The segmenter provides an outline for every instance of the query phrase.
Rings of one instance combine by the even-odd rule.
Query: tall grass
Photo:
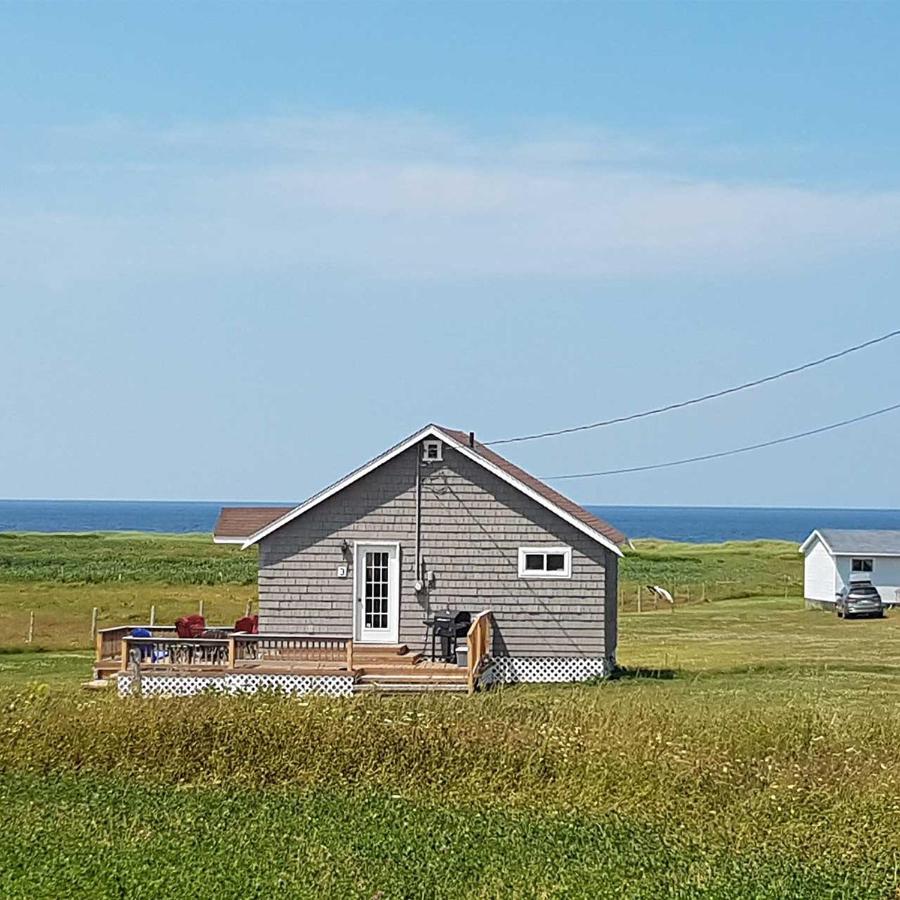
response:
[[[900,774],[891,762],[900,742],[900,711],[886,710],[879,716],[810,704],[774,709],[752,702],[741,710],[705,699],[676,701],[653,687],[615,685],[498,692],[469,701],[447,695],[412,699],[294,700],[272,695],[249,698],[196,697],[177,701],[81,697],[76,700],[38,692],[17,697],[0,711],[0,771],[53,775],[107,775],[112,767],[117,777],[148,783],[232,785],[243,788],[283,786],[377,790],[412,799],[440,796],[464,805],[572,809],[586,813],[623,815],[637,821],[664,823],[750,847],[786,841],[799,850],[808,842],[851,856],[897,851],[895,822],[900,820]]]
[[[97,584],[115,582],[154,583],[177,585],[253,584],[257,576],[257,554],[255,549],[243,551],[232,545],[216,545],[208,535],[93,534],[28,534],[0,533],[0,582],[40,582]]]

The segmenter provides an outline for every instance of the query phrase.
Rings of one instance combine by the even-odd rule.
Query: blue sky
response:
[[[897,327],[900,235],[900,6],[883,4],[376,3],[4,4],[0,18],[0,496],[289,500],[301,498],[430,420],[476,431],[484,439],[572,425],[702,393],[795,364]],[[898,400],[898,342],[753,392],[647,421],[509,449],[509,456],[539,475],[644,464],[751,443],[869,411]],[[793,445],[676,470],[566,483],[563,490],[585,503],[900,506],[900,414]]]

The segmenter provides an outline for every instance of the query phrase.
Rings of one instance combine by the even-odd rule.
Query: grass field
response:
[[[0,897],[224,896],[373,897],[897,897],[900,884],[900,612],[884,620],[844,622],[766,588],[799,564],[794,546],[763,543],[754,547],[643,547],[625,563],[634,579],[658,584],[664,574],[737,582],[744,596],[620,616],[620,655],[625,677],[597,685],[519,687],[468,698],[448,695],[344,700],[198,697],[180,701],[128,700],[82,692],[76,686],[88,671],[88,652],[0,653]],[[65,584],[19,580],[2,587],[32,597],[64,597],[67,591],[108,590],[218,591],[238,603],[245,585],[131,583]]]

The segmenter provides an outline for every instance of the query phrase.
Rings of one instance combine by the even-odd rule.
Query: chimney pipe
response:
[[[470,430],[469,435],[469,447],[474,449],[475,445],[475,432]]]

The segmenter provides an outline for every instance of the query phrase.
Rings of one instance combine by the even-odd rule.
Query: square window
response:
[[[563,571],[565,567],[565,556],[561,553],[550,553],[546,555],[546,571]]]
[[[426,462],[442,461],[442,442],[438,440],[427,440],[423,442],[422,460]]]
[[[525,569],[531,571],[543,571],[545,568],[545,558],[544,554],[526,554],[525,559]]]
[[[871,573],[873,570],[873,560],[869,558],[853,558],[851,565],[851,571],[859,573]]]

